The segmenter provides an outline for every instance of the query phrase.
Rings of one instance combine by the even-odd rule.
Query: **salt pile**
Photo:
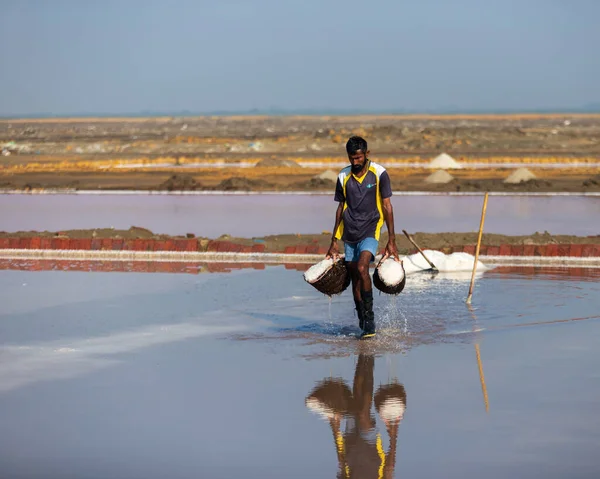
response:
[[[380,264],[378,268],[379,278],[388,286],[396,286],[403,280],[405,275],[404,270],[400,262],[396,261],[392,258],[388,258]]]
[[[422,251],[427,257],[436,267],[441,272],[472,272],[475,256],[462,252],[458,252],[447,255],[439,251],[429,250]],[[406,274],[422,271],[430,268],[430,266],[420,253],[402,257]],[[477,263],[477,271],[480,272],[491,269],[479,261]]]
[[[460,169],[463,167],[449,155],[445,153],[442,153],[435,158],[430,162],[428,166],[429,168],[444,169]]]
[[[335,172],[331,170],[326,170],[326,171],[314,177],[316,179],[326,180],[334,182],[336,182],[338,178],[338,174]]]
[[[333,261],[332,257],[327,259],[324,259],[317,263],[311,266],[308,270],[304,272],[304,279],[309,283],[313,283],[323,276],[333,265]]]
[[[517,184],[522,182],[526,182],[537,178],[531,171],[526,168],[519,168],[512,173],[509,177],[504,180],[504,183],[513,184]]]
[[[439,184],[445,184],[451,182],[455,178],[444,170],[438,170],[427,177],[425,180],[426,183]]]

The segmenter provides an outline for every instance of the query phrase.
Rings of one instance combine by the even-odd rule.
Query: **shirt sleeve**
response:
[[[345,197],[342,185],[339,178],[338,178],[336,183],[336,187],[334,200],[337,202],[343,202],[345,201]]]
[[[380,192],[381,198],[388,198],[392,196],[391,182],[387,171],[384,171],[380,176],[379,186],[380,188]]]

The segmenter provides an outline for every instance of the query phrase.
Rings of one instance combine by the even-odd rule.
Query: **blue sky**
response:
[[[132,113],[146,110],[207,112],[216,110],[287,109],[410,110],[428,111],[452,108],[472,110],[575,108],[600,101],[600,27],[600,0],[387,0],[353,1],[311,0],[119,1],[3,0],[0,21],[0,115],[47,113]]]

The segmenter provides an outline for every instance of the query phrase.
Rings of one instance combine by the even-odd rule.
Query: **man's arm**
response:
[[[339,255],[337,240],[335,235],[338,228],[340,224],[342,219],[344,203],[340,202],[336,211],[334,228],[333,229],[331,243],[328,251],[326,257],[327,258],[333,257],[334,261],[336,261]]]
[[[399,260],[399,256],[395,242],[394,220],[393,209],[391,202],[392,191],[390,178],[388,172],[384,171],[380,178],[380,192],[382,200],[383,213],[388,232],[388,242],[385,249],[385,256],[392,256],[397,260]]]
[[[385,253],[390,256],[394,256],[398,261],[399,255],[395,242],[394,219],[393,213],[393,209],[390,197],[383,199],[383,212],[388,232],[388,244],[387,242]]]

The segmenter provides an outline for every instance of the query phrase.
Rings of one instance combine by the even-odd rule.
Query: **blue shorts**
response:
[[[361,252],[368,251],[372,253],[371,263],[373,262],[377,252],[378,244],[378,240],[372,237],[368,237],[358,243],[354,244],[344,243],[345,257],[345,262],[358,262]]]

